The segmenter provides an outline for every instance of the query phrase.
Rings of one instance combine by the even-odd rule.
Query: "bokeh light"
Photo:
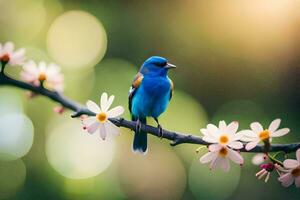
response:
[[[47,47],[50,54],[56,62],[66,69],[77,69],[85,67],[92,67],[101,60],[105,53],[107,44],[107,38],[105,30],[101,23],[97,18],[90,14],[86,12],[82,11],[68,11],[59,16],[53,23],[50,28],[48,32],[47,39]]]
[[[46,143],[46,156],[51,166],[62,175],[68,178],[75,179],[82,179],[95,176],[104,171],[111,163],[113,159],[115,146],[114,141],[108,138],[107,140],[103,141],[100,137],[98,133],[91,135],[84,131],[79,120],[75,120],[67,117],[59,122],[54,122],[55,126],[53,128],[49,128],[50,131],[47,136]]]
[[[0,160],[13,160],[21,157],[28,153],[32,145],[33,141],[33,125],[31,121],[28,117],[23,114],[19,113],[10,113],[12,114],[1,115],[0,118]]]
[[[1,33],[0,38],[3,40],[8,40],[24,44],[33,39],[37,36],[43,27],[46,19],[46,11],[43,5],[43,0],[28,1],[24,0],[14,0],[6,1],[0,0],[0,11],[1,15],[0,19]]]
[[[10,113],[19,113],[23,111],[23,106],[20,95],[13,89],[9,88],[0,88],[0,97],[1,95],[0,102],[0,111],[1,115],[4,115]]]
[[[25,180],[26,174],[26,169],[24,164],[22,160],[18,159],[19,160],[11,161],[4,161],[6,162],[0,161],[0,199],[11,199],[10,197],[14,195],[22,186]]]
[[[195,158],[195,159],[191,166],[189,173],[189,187],[192,192],[197,199],[205,199],[224,200],[229,198],[233,194],[237,187],[239,183],[241,171],[241,167],[231,162],[230,164],[231,166],[230,170],[227,174],[218,168],[213,171],[210,170],[208,165],[200,164],[199,158]],[[204,154],[204,151],[201,151],[201,154]]]

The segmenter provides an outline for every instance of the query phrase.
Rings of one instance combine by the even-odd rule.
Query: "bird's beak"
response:
[[[176,66],[170,63],[167,63],[167,64],[164,68],[168,69],[172,69],[176,68]]]

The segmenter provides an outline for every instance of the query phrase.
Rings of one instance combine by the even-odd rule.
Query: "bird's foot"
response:
[[[158,135],[162,140],[163,137],[163,133],[164,135],[163,131],[164,132],[162,127],[159,123],[157,127],[158,129]]]
[[[135,130],[137,133],[140,133],[141,131],[142,124],[140,120],[138,119],[137,118]]]

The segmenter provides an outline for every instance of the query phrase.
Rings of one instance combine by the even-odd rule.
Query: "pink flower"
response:
[[[284,168],[288,169],[287,170],[287,173],[284,174],[279,177],[278,179],[282,184],[285,187],[287,187],[291,185],[295,182],[296,187],[300,187],[300,150],[299,148],[296,152],[296,156],[297,160],[291,159],[287,159],[283,162]]]
[[[259,178],[257,179],[260,179],[264,177],[265,177],[265,180],[263,181],[267,182],[269,179],[271,173],[275,170],[279,173],[281,171],[282,167],[278,164],[274,164],[270,162],[271,163],[261,164],[260,167],[261,169],[258,173],[257,172],[255,176]]]
[[[25,59],[25,49],[23,48],[19,49],[15,51],[14,50],[14,44],[11,42],[7,42],[2,46],[1,42],[0,45],[0,61],[6,63],[7,63],[10,65],[22,65]]]
[[[119,133],[119,128],[107,119],[117,117],[123,114],[124,110],[123,106],[118,106],[113,108],[109,110],[109,109],[112,104],[114,99],[113,95],[109,97],[108,97],[107,93],[103,93],[101,96],[100,104],[100,108],[95,102],[89,100],[86,105],[88,109],[92,112],[96,114],[96,116],[87,117],[83,117],[82,119],[83,129],[87,130],[89,134],[90,133],[94,133],[98,128],[99,130],[100,136],[104,141],[108,133],[112,135],[118,135]]]
[[[36,86],[40,86],[42,82],[43,84],[46,88],[55,90],[61,92],[63,91],[63,80],[64,80],[63,76],[60,72],[60,67],[55,64],[51,64],[47,65],[45,62],[41,62],[37,65],[34,61],[30,61],[23,65],[23,70],[21,73],[21,78],[25,81]]]
[[[213,144],[209,146],[209,151],[211,151],[207,153],[200,158],[200,162],[203,163],[209,163],[210,161],[210,169],[213,170],[217,167],[220,166],[223,171],[228,172],[230,168],[229,160],[231,160],[237,164],[243,165],[242,164],[244,163],[244,159],[243,158],[238,152],[231,149],[225,146],[224,146],[217,144]]]
[[[206,129],[200,129],[204,136],[202,139],[207,142],[214,143],[208,146],[209,152],[204,155],[199,159],[201,163],[210,163],[210,169],[214,170],[218,166],[226,172],[229,171],[230,167],[229,160],[231,160],[236,163],[242,165],[244,161],[243,157],[238,152],[232,149],[239,149],[243,148],[243,144],[237,140],[239,140],[241,135],[236,134],[238,127],[238,123],[234,122],[230,123],[227,127],[225,121],[219,121],[219,128],[212,124],[208,124]]]
[[[271,142],[272,137],[279,137],[285,135],[290,131],[288,128],[278,129],[280,125],[281,120],[280,119],[276,119],[271,122],[271,123],[268,128],[269,129],[264,129],[262,125],[260,123],[256,122],[251,123],[250,128],[251,126],[251,130],[243,130],[238,133],[242,135],[241,140],[247,142],[248,142],[246,146],[245,147],[248,151],[254,148],[258,145],[259,142],[264,141]]]

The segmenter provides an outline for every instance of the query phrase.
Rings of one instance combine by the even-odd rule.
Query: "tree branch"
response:
[[[84,106],[72,100],[67,98],[60,93],[46,89],[46,88],[38,86],[34,86],[30,84],[8,77],[4,73],[0,73],[0,85],[6,85],[15,87],[30,91],[44,96],[60,104],[64,107],[69,109],[75,112],[71,117],[78,117],[85,114],[85,115],[92,116],[95,114],[90,111]],[[200,137],[188,134],[179,133],[166,130],[163,130],[163,138],[167,139],[171,141],[171,145],[174,146],[185,143],[205,145],[211,144],[203,141]],[[268,150],[268,152],[275,152],[282,151],[286,153],[293,152],[300,148],[300,143],[293,143],[289,144],[272,144]],[[109,120],[117,126],[126,128],[134,130],[136,126],[136,121],[129,121],[122,118],[110,118]],[[141,130],[157,137],[159,137],[159,129],[155,127],[142,124]],[[260,145],[249,151],[246,151],[244,148],[239,151],[243,152],[265,152],[265,145]]]

